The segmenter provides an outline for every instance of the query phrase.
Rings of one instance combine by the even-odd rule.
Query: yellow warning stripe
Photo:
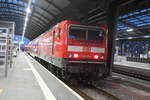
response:
[[[2,94],[3,90],[4,89],[0,89],[0,96]]]

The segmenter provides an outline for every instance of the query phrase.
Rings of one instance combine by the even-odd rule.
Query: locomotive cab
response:
[[[105,27],[93,26],[88,26],[72,24],[68,26],[68,34],[67,47],[67,51],[66,55],[67,61],[66,67],[69,72],[74,73],[85,73],[91,76],[93,75],[93,73],[94,71],[96,75],[94,76],[97,76],[97,74],[101,74],[101,75],[105,72],[106,68],[107,51],[107,44],[106,32],[104,28]],[[91,72],[92,74],[92,75],[90,74]]]
[[[68,39],[68,46],[67,50],[68,54],[68,58],[81,60],[85,60],[87,59],[91,60],[102,61],[102,62],[106,59],[105,52],[106,47],[105,40],[106,42],[105,35],[105,31],[102,29],[98,27],[94,27],[90,26],[89,27],[85,26],[77,25],[79,26],[73,25],[72,24],[69,28]]]

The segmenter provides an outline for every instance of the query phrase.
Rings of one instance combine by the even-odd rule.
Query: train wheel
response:
[[[49,64],[48,67],[50,71],[54,74],[55,74],[54,66],[51,64]]]
[[[62,74],[61,69],[56,67],[56,76],[60,78],[62,78]]]
[[[41,61],[40,58],[38,58],[38,61],[41,65]]]
[[[70,74],[69,72],[65,70],[64,72],[63,70],[62,77],[63,78],[66,80],[70,80],[71,76],[71,72]]]
[[[65,79],[66,79],[66,71],[62,69],[61,72],[62,77],[61,75],[61,77]]]
[[[51,71],[51,67],[49,63],[47,64],[47,68],[50,72]]]

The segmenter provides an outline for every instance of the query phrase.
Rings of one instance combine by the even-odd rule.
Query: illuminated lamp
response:
[[[78,58],[80,56],[76,53],[74,53],[73,56],[74,58]]]
[[[98,59],[100,57],[98,55],[94,55],[94,59]]]

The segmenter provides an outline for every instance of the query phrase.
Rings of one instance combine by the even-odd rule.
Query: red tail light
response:
[[[74,58],[78,58],[80,56],[76,53],[74,53],[73,56]]]
[[[99,59],[99,55],[94,55],[94,59]]]

